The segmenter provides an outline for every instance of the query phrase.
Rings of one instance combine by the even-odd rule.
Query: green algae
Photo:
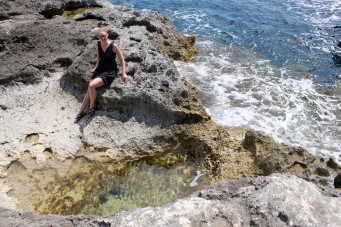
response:
[[[82,14],[87,10],[92,10],[101,9],[101,7],[90,7],[86,8],[80,8],[72,10],[65,10],[62,15],[62,16],[68,20],[71,20],[75,15]]]

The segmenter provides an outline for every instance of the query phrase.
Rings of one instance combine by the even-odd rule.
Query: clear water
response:
[[[271,136],[279,142],[306,148],[311,153],[327,157],[333,157],[341,164],[341,68],[333,54],[341,54],[340,44],[341,40],[341,2],[337,0],[235,0],[228,1],[218,0],[205,1],[201,0],[162,0],[158,1],[144,0],[111,0],[112,3],[141,10],[154,10],[167,15],[180,33],[197,36],[197,44],[200,54],[188,63],[177,62],[176,64],[182,76],[196,86],[204,105],[214,121],[227,127],[247,127]]]
[[[86,214],[108,216],[122,211],[151,206],[161,206],[187,196],[194,192],[210,184],[211,177],[198,164],[187,161],[183,158],[176,156],[152,157],[137,161],[99,163],[81,156],[74,159],[61,162],[57,160],[49,160],[50,166],[37,168],[37,162],[31,158],[24,158],[11,164],[7,172],[5,184],[13,189],[6,194],[18,200],[20,209],[27,210],[42,214],[56,214],[65,215]]]

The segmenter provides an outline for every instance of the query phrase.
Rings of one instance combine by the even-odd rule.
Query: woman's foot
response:
[[[87,114],[84,112],[81,113],[79,113],[76,117],[74,121],[74,123],[78,123],[81,119],[82,118]]]
[[[88,114],[88,118],[90,119],[94,116],[95,112],[95,107],[91,107],[93,108],[89,108]]]

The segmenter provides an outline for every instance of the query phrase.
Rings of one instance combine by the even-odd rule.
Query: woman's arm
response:
[[[125,61],[123,55],[120,50],[116,43],[114,43],[113,48],[113,50],[117,55],[121,63],[122,67],[122,81],[123,79],[124,83],[127,83],[128,81],[128,76],[127,76],[125,67],[126,67]]]

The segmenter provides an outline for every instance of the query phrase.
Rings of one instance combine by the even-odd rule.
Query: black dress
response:
[[[113,47],[113,42],[110,43],[105,52],[103,50],[101,46],[100,41],[98,41],[98,51],[100,59],[100,62],[99,62],[97,67],[93,73],[91,79],[93,79],[97,77],[102,79],[106,86],[109,86],[118,75],[118,70],[116,60],[116,53],[112,51]]]

